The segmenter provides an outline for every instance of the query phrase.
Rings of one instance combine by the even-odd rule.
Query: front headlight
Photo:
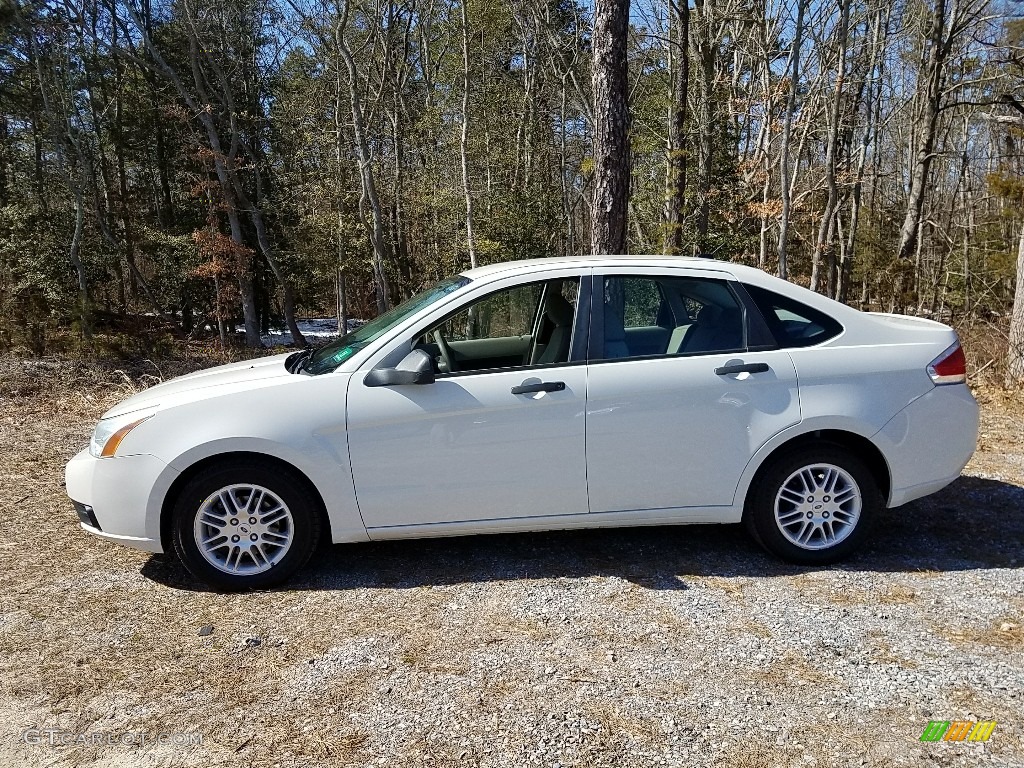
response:
[[[130,431],[155,414],[156,408],[149,408],[118,416],[102,419],[95,428],[90,442],[89,451],[93,457],[109,457],[114,456],[118,446]]]

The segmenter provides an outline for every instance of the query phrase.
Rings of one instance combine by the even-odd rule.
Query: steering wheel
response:
[[[432,332],[432,338],[438,346],[441,357],[449,373],[457,371],[454,361],[454,355],[449,345],[441,332],[440,327]]]

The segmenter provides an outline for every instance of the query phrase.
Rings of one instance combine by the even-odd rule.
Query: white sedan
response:
[[[153,386],[105,413],[88,446],[66,466],[66,487],[86,532],[152,553],[174,549],[194,576],[219,589],[259,588],[283,581],[304,565],[322,538],[340,542],[592,527],[742,522],[763,547],[793,563],[826,564],[845,556],[862,542],[874,512],[934,493],[956,479],[975,449],[979,409],[965,382],[965,358],[953,329],[930,320],[858,311],[752,268],[713,260],[655,257],[546,258],[481,267],[447,279],[325,347],[213,368]]]

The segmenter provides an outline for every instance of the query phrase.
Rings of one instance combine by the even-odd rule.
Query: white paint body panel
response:
[[[890,507],[896,507],[940,490],[958,477],[975,449],[979,424],[978,406],[965,384],[933,388],[900,411],[873,437],[873,441],[887,458],[892,478],[892,487],[888,503]]]
[[[428,386],[367,387],[354,375],[350,384],[348,429],[351,460],[362,518],[375,539],[376,529],[397,526],[588,513],[585,449],[586,366],[580,365],[538,370],[472,374],[443,378]],[[513,396],[510,389],[518,384],[540,380],[564,382],[565,390]]]
[[[956,478],[974,450],[978,420],[977,406],[966,385],[934,386],[925,366],[957,339],[949,327],[922,319],[863,313],[746,267],[722,262],[651,257],[542,259],[493,265],[466,273],[473,282],[396,326],[344,362],[335,372],[316,377],[286,373],[282,355],[215,368],[158,385],[118,404],[108,417],[155,407],[156,414],[129,433],[113,458],[96,459],[84,451],[67,464],[66,479],[70,498],[93,507],[105,538],[148,551],[161,551],[161,517],[175,479],[198,462],[235,452],[261,453],[289,463],[308,477],[323,498],[334,542],[582,527],[739,521],[751,481],[764,461],[788,441],[824,430],[843,431],[869,440],[880,452],[890,473],[890,507],[936,491]],[[736,354],[621,360],[454,375],[424,386],[366,387],[362,379],[374,366],[407,353],[414,335],[469,302],[501,288],[535,280],[589,275],[597,270],[713,277],[762,286],[829,314],[845,327],[844,333],[816,347]],[[564,381],[564,392],[511,396],[511,386],[536,379]],[[769,363],[770,374],[714,375],[715,366],[736,361]]]
[[[587,412],[587,455],[591,512],[690,507],[732,507],[737,479],[748,462],[749,456],[782,430],[801,421],[795,369],[787,351],[779,351],[617,361],[590,365]],[[719,376],[714,371],[717,367],[740,362],[766,362],[770,371]]]
[[[103,532],[126,536],[144,535],[159,542],[160,518],[166,494],[177,474],[205,459],[238,451],[270,456],[291,464],[311,479],[324,501],[334,542],[367,540],[352,484],[345,428],[345,400],[349,374],[338,373],[319,377],[294,376],[283,371],[283,357],[274,357],[274,366],[230,365],[210,370],[220,383],[192,390],[180,387],[181,379],[158,385],[118,405],[110,414],[125,413],[159,403],[160,411],[126,436],[114,458],[96,458],[83,451],[69,464],[65,474],[70,498],[93,507]],[[145,451],[165,468],[153,480],[145,505],[123,490],[147,482],[138,472],[139,456]],[[146,521],[143,525],[127,523],[136,519]]]
[[[81,524],[89,532],[131,547],[151,552],[161,552],[159,503],[178,473],[153,455],[141,454],[100,460],[91,456],[87,450],[83,450],[68,463],[65,473],[66,490],[70,498],[92,506],[101,530]]]

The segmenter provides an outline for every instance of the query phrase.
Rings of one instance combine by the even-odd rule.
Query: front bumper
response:
[[[95,458],[84,449],[67,464],[65,471],[66,490],[77,510],[82,529],[92,534],[140,550],[156,553],[163,552],[160,533],[160,520],[162,501],[178,472],[156,457],[144,454],[103,458]]]

